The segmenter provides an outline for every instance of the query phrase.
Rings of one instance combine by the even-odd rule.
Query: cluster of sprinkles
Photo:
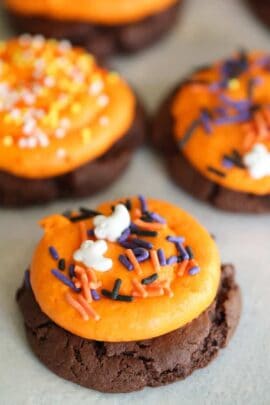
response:
[[[106,88],[107,83],[113,83],[118,80],[116,72],[107,72],[97,67],[93,56],[79,49],[72,47],[69,41],[46,40],[40,35],[32,36],[24,34],[18,39],[0,43],[0,106],[1,142],[7,148],[13,145],[23,149],[47,148],[53,139],[61,139],[66,137],[71,129],[73,121],[77,119],[83,111],[83,106],[87,100],[94,102],[97,113],[98,123],[101,127],[109,125],[109,119],[105,111],[110,101]],[[86,144],[90,142],[93,135],[90,121],[89,126],[78,130],[78,140]],[[66,149],[59,147],[56,152],[58,158],[66,158]]]
[[[60,253],[55,246],[48,246],[48,254],[55,263],[55,267],[51,269],[51,274],[70,289],[65,294],[66,301],[81,315],[83,320],[93,319],[98,321],[101,317],[91,303],[103,299],[130,303],[137,299],[166,296],[173,297],[172,283],[175,278],[180,278],[184,276],[195,276],[200,272],[200,268],[195,258],[191,247],[186,244],[184,236],[174,236],[169,234],[163,238],[175,247],[175,254],[166,258],[165,251],[161,248],[155,248],[153,243],[148,240],[149,237],[154,238],[158,236],[160,231],[166,227],[166,220],[157,213],[149,211],[146,199],[141,194],[138,198],[140,207],[133,209],[131,200],[121,202],[132,215],[132,219],[129,226],[114,243],[120,246],[123,250],[118,259],[123,268],[132,275],[131,279],[132,287],[129,295],[121,293],[121,289],[123,282],[120,278],[116,278],[110,290],[104,288],[98,277],[98,271],[73,261],[69,263]],[[86,240],[95,241],[95,234],[92,228],[88,230],[84,221],[97,217],[101,212],[82,207],[77,213],[65,212],[64,216],[79,227],[82,244]],[[167,266],[173,266],[174,272],[174,277],[165,277],[161,269]],[[143,266],[144,262],[149,262],[153,270],[152,274],[145,276]],[[113,213],[115,207],[111,207]]]
[[[221,168],[210,166],[206,167],[208,171],[220,177],[226,177],[228,170],[235,167],[239,169],[247,169],[244,160],[244,154],[251,150],[256,144],[270,141],[270,103],[257,103],[254,96],[254,90],[264,82],[260,76],[260,72],[270,72],[270,56],[258,56],[252,60],[248,56],[244,51],[240,51],[234,58],[227,60],[219,66],[219,78],[216,82],[199,79],[201,78],[188,80],[184,83],[184,86],[192,86],[196,89],[205,89],[210,93],[216,95],[218,101],[218,105],[211,109],[202,108],[198,117],[193,120],[179,141],[179,148],[183,149],[194,134],[198,128],[202,128],[207,135],[212,135],[215,127],[231,124],[240,124],[243,136],[242,153],[238,150],[234,150],[222,156],[220,162]],[[240,80],[244,75],[246,82],[246,97],[242,99],[235,99],[227,94],[239,89],[241,85]],[[211,69],[211,66],[205,66],[195,72],[197,74]]]

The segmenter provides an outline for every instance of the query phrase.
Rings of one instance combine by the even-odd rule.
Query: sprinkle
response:
[[[172,265],[178,262],[178,257],[176,256],[172,256],[170,257],[166,260],[166,264],[168,265]]]
[[[143,221],[139,219],[135,219],[137,220],[134,220],[134,224],[136,225],[144,230],[149,230],[156,231],[161,230],[164,226],[164,224],[156,223],[148,223]]]
[[[168,235],[167,240],[173,243],[180,243],[180,244],[185,242],[185,238],[184,237],[170,236],[169,236]]]
[[[64,271],[66,266],[65,259],[63,258],[61,258],[58,263],[58,268],[59,270]]]
[[[194,133],[195,131],[201,124],[200,120],[198,119],[199,120],[194,120],[191,124],[186,131],[186,132],[179,142],[179,145],[180,149],[184,148],[184,147]]]
[[[90,290],[91,292],[92,298],[95,302],[96,301],[100,300],[100,296],[96,290],[92,289]]]
[[[90,217],[88,218],[91,218],[98,215],[100,215],[102,214],[98,211],[90,209],[84,207],[80,207],[80,209],[79,209],[81,213],[86,214]]]
[[[208,134],[212,133],[211,118],[211,114],[207,109],[203,109],[201,112],[200,119],[206,133]]]
[[[223,177],[226,177],[226,174],[223,172],[211,166],[209,166],[208,165],[207,170],[210,172],[217,175],[217,176],[225,178]]]
[[[128,258],[132,265],[133,265],[134,269],[138,275],[142,274],[142,270],[140,265],[135,256],[132,250],[131,249],[127,249],[126,252],[126,254]]]
[[[106,297],[107,298],[112,299],[112,293],[109,291],[105,289],[102,289],[101,291],[102,295]]]
[[[89,282],[97,283],[97,277],[96,273],[93,269],[89,268],[87,268],[86,271],[88,278]]]
[[[132,207],[132,204],[130,199],[127,199],[125,203],[124,204],[128,210],[129,211],[131,211]]]
[[[186,246],[186,249],[185,247],[187,254],[188,252],[189,259],[193,259],[194,258],[194,254],[191,247],[190,246]]]
[[[88,239],[88,235],[85,222],[79,222],[79,227],[81,239],[82,242],[84,242]]]
[[[155,222],[161,223],[162,224],[166,224],[166,220],[158,214],[156,213],[149,213],[149,217]]]
[[[55,247],[51,246],[49,248],[49,252],[51,256],[54,260],[59,260],[59,255]]]
[[[108,95],[104,94],[103,94],[99,96],[97,100],[98,105],[101,107],[106,107],[109,103],[109,99]]]
[[[74,264],[70,264],[69,269],[69,275],[72,280],[75,276],[75,266]]]
[[[189,255],[186,250],[181,243],[176,243],[176,247],[180,254],[183,260],[189,259]]]
[[[134,248],[133,251],[139,263],[142,262],[146,261],[149,257],[150,256],[148,250],[145,249],[140,247],[136,247],[138,248]]]
[[[118,239],[118,243],[119,241],[120,243],[126,241],[128,237],[130,234],[130,228],[128,228],[124,230],[121,235]]]
[[[181,262],[178,267],[177,272],[177,276],[181,277],[183,276],[185,272],[189,261],[187,260],[185,260]]]
[[[101,116],[99,120],[99,124],[102,126],[108,126],[110,121],[109,122],[109,118],[106,116]]]
[[[131,241],[122,241],[124,242],[119,242],[119,244],[123,247],[127,249],[134,249],[138,246]]]
[[[67,152],[66,151],[64,148],[59,148],[58,150],[57,148],[56,154],[57,158],[62,159],[63,159],[67,156]]]
[[[100,320],[100,317],[95,310],[91,307],[87,301],[83,296],[79,294],[78,296],[78,300],[79,302],[86,312],[86,313],[97,321]]]
[[[74,223],[86,220],[92,218],[93,218],[94,215],[87,213],[85,213],[83,214],[69,218],[70,220],[70,222]]]
[[[51,269],[51,273],[63,283],[69,287],[76,292],[78,292],[78,290],[75,286],[73,282],[58,270],[57,269],[53,269],[52,271]]]
[[[160,269],[160,265],[158,255],[156,250],[151,250],[150,253],[151,261],[153,265],[154,269],[156,273],[159,273]]]
[[[143,285],[147,285],[151,284],[157,280],[158,279],[158,275],[159,274],[155,273],[150,276],[141,280],[141,282]]]
[[[189,271],[189,275],[193,276],[196,275],[200,272],[200,268],[198,266],[194,266],[190,268]]]
[[[131,302],[135,299],[131,296],[125,295],[118,295],[116,299],[114,300],[119,301],[127,302]],[[105,289],[102,289],[101,291],[102,295],[103,295],[107,298],[108,298],[112,299],[112,293],[109,291]]]
[[[139,236],[151,237],[155,237],[159,234],[155,231],[153,231],[141,230],[134,225],[132,225],[131,229],[131,233],[134,234],[138,235]]]
[[[116,279],[113,287],[112,294],[111,292],[112,299],[116,299],[119,294],[120,286],[121,288],[122,280],[120,279]]]
[[[65,297],[66,297],[67,302],[75,309],[77,310],[85,321],[88,321],[89,319],[89,317],[86,311],[82,305],[75,299],[74,299],[70,293],[66,293]]]
[[[126,267],[128,271],[132,271],[134,268],[134,266],[133,265],[125,255],[119,255],[119,259],[120,263],[121,263]]]
[[[166,259],[164,251],[162,248],[158,249],[157,251],[159,262],[161,266],[166,266]]]
[[[144,287],[143,286],[137,279],[133,279],[132,282],[136,290],[140,295],[142,298],[146,298],[148,294]],[[137,296],[136,293],[135,295]]]
[[[141,209],[142,213],[148,212],[147,211],[147,203],[145,197],[143,195],[139,195],[138,197],[141,207]]]
[[[153,244],[147,241],[146,241],[139,239],[135,238],[131,240],[133,241],[132,242],[136,245],[140,247],[142,247],[146,249],[151,249],[153,248]]]
[[[25,287],[29,289],[31,288],[30,277],[30,271],[28,270],[26,270],[24,274],[24,283]]]
[[[158,288],[150,291],[148,289],[147,293],[148,291],[148,297],[154,297],[163,296],[164,294],[164,289],[162,288]]]
[[[90,293],[89,284],[88,278],[86,273],[84,270],[84,273],[80,274],[80,279],[82,286],[81,286],[83,294],[84,297],[87,302],[91,302],[92,301],[92,297]]]

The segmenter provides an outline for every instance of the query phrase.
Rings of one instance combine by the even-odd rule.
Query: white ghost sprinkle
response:
[[[118,204],[115,208],[113,213],[108,217],[101,215],[96,216],[93,221],[95,227],[94,232],[97,239],[105,239],[111,242],[115,242],[121,235],[124,230],[130,226],[130,216],[129,212],[126,207],[122,204]]]
[[[243,159],[244,163],[247,167],[252,178],[256,179],[260,179],[267,176],[270,176],[270,153],[266,147],[265,145],[261,144],[257,143],[259,144],[255,144],[251,151],[244,156]]]
[[[106,241],[102,240],[95,241],[87,240],[81,244],[81,248],[74,252],[73,257],[74,260],[83,263],[86,267],[90,267],[97,271],[105,272],[111,269],[113,265],[112,260],[103,256],[108,248]]]

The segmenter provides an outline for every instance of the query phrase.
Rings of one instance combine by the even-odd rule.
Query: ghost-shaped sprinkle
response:
[[[78,250],[74,252],[73,257],[75,261],[83,263],[87,267],[93,268],[95,271],[105,272],[111,269],[113,264],[111,259],[103,257],[108,248],[106,241],[103,240],[95,241],[88,240],[83,242]]]
[[[246,165],[252,178],[256,179],[260,179],[267,176],[270,176],[270,153],[264,144],[260,144],[258,143],[253,146],[252,150],[243,157],[244,164]]]
[[[94,217],[93,222],[95,227],[94,232],[97,239],[105,239],[111,242],[115,242],[121,235],[124,230],[130,226],[130,215],[125,205],[121,204],[116,205],[113,213],[108,217],[101,215]]]

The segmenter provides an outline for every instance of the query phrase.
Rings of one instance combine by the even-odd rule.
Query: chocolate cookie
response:
[[[154,120],[152,132],[152,141],[155,146],[165,157],[170,175],[177,184],[194,196],[210,203],[218,208],[235,212],[265,213],[270,211],[269,173],[270,173],[268,142],[269,137],[268,108],[261,100],[267,92],[267,87],[263,79],[268,77],[268,64],[270,60],[267,54],[260,54],[251,55],[239,54],[234,58],[197,70],[185,81],[178,86],[161,105]],[[241,92],[241,99],[234,98],[237,91]],[[251,76],[248,80],[244,79],[244,74]],[[248,97],[243,98],[244,91],[248,92]],[[255,78],[255,70],[257,74],[257,82]],[[190,110],[184,107],[190,105]]]
[[[123,138],[119,141],[107,152],[99,158],[77,169],[63,175],[47,179],[29,179],[18,177],[0,170],[0,205],[7,207],[24,207],[31,205],[48,203],[56,199],[69,197],[78,198],[91,195],[108,186],[122,174],[129,163],[136,148],[142,144],[146,135],[147,128],[145,111],[141,104],[137,104],[137,109],[133,124],[130,129]]]
[[[28,16],[20,14],[11,10],[7,10],[9,18],[17,33],[21,33],[28,32],[34,34],[41,34],[47,37],[59,38],[68,38],[73,44],[83,46],[92,53],[101,58],[107,57],[116,53],[127,53],[139,51],[155,42],[173,27],[178,18],[180,7],[182,0],[178,2],[164,11],[157,13],[138,22],[120,25],[105,25],[74,21],[67,21],[55,20],[50,18],[34,16]]]
[[[270,4],[268,0],[246,0],[252,8],[252,9],[260,20],[269,27],[270,25]]]
[[[215,358],[219,351],[227,345],[238,323],[241,309],[241,298],[239,289],[234,279],[234,269],[232,265],[223,265],[221,284],[215,301],[205,312],[186,326],[162,336],[148,340],[122,343],[109,343],[100,341],[88,340],[72,334],[58,326],[40,310],[27,279],[17,294],[17,300],[23,314],[27,337],[34,352],[45,365],[59,376],[84,386],[104,392],[128,392],[141,389],[147,386],[155,387],[185,378],[195,370],[204,367]]]

